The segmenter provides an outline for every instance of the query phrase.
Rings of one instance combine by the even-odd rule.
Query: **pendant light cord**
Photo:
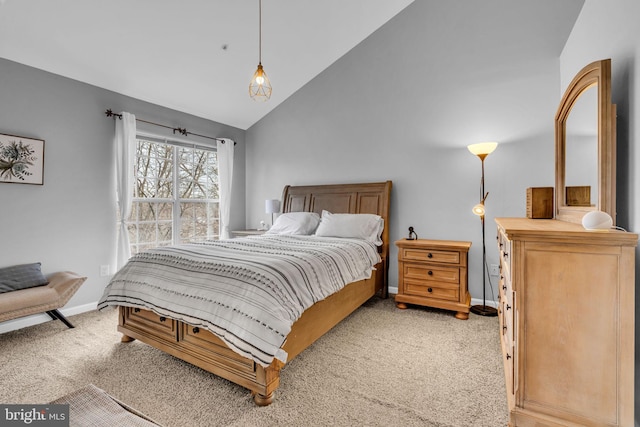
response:
[[[261,39],[262,31],[261,19],[262,13],[262,0],[259,0],[259,62],[261,65],[261,53],[262,43]]]

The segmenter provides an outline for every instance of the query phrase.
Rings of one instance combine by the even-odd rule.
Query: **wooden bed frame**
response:
[[[291,360],[378,292],[384,297],[388,297],[389,215],[391,181],[375,183],[302,186],[285,186],[283,193],[283,212],[307,211],[321,213],[322,209],[335,213],[371,213],[380,215],[384,220],[385,225],[382,237],[383,244],[379,248],[382,261],[369,279],[351,283],[338,292],[308,308],[294,324],[282,348],[288,353],[288,360]],[[285,364],[275,359],[271,365],[265,368],[250,359],[241,356],[230,349],[220,339],[210,332],[173,319],[158,315],[148,310],[121,306],[119,310],[119,320],[118,331],[123,334],[122,343],[137,339],[203,369],[251,390],[256,405],[265,406],[271,403],[280,380],[280,371]]]

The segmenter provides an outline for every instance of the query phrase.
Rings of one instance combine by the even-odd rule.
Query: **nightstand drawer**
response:
[[[401,249],[400,257],[405,261],[420,261],[436,263],[455,264],[460,264],[460,251],[449,251],[431,250],[408,248]]]
[[[422,264],[404,263],[404,276],[405,280],[411,279],[416,280],[421,280],[427,282],[442,282],[457,285],[460,283],[460,270],[457,268],[435,267],[430,265]]]
[[[413,295],[453,301],[458,301],[459,297],[459,287],[455,286],[450,287],[446,286],[438,286],[431,284],[427,284],[423,282],[419,281],[405,280],[405,286],[404,290],[406,295]]]

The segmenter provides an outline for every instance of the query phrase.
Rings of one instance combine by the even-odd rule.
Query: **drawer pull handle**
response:
[[[433,275],[433,271],[429,270],[428,273],[429,276],[432,276]]]
[[[427,257],[430,258],[434,257],[433,256],[432,253],[428,253]]]
[[[166,321],[166,317],[162,316],[159,318],[160,322],[164,322]]]
[[[507,328],[507,326],[503,326],[503,331],[506,332]]]
[[[504,258],[508,258],[508,253],[504,253],[503,256]]]
[[[139,313],[140,312],[140,308],[134,308],[134,313]]]
[[[433,290],[430,286],[430,288],[428,288],[428,292],[430,293],[434,291]]]
[[[192,330],[194,334],[198,334],[200,331],[199,327],[194,327],[193,330]]]
[[[502,289],[506,291],[507,288],[505,284],[504,286],[503,284]]]
[[[511,309],[511,306],[507,304],[506,309],[509,310]]]
[[[511,357],[507,352],[506,357],[507,360],[511,359]]]

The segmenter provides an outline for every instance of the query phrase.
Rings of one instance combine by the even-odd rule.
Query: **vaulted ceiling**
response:
[[[262,0],[262,62],[273,86],[273,96],[265,103],[253,101],[248,95],[249,82],[258,62],[259,26],[258,0],[111,0],[107,2],[92,0],[0,0],[0,57],[21,63],[119,93],[243,129],[247,129],[363,40],[411,4],[414,0]],[[583,1],[536,0],[535,6],[527,2],[527,9],[536,8],[552,32],[542,22],[540,26],[510,24],[513,34],[505,35],[511,45],[521,40],[530,49],[547,49],[551,55],[559,55],[574,22],[566,16],[576,17],[576,5]],[[421,2],[435,1],[439,9],[449,8],[449,17],[464,8],[464,0],[415,0]],[[488,12],[534,0],[484,0]],[[464,38],[465,27],[483,25],[477,22],[454,22],[456,29]],[[415,47],[418,52],[422,41],[416,39]],[[503,31],[487,27],[486,31]],[[528,20],[528,15],[516,19]]]
[[[248,95],[249,82],[258,64],[259,50],[259,0],[114,0],[106,1],[84,0],[0,0],[0,57],[31,66],[140,99],[243,129],[249,127],[412,2],[412,0],[262,0],[262,62],[273,87],[273,95],[268,102],[255,102]]]

